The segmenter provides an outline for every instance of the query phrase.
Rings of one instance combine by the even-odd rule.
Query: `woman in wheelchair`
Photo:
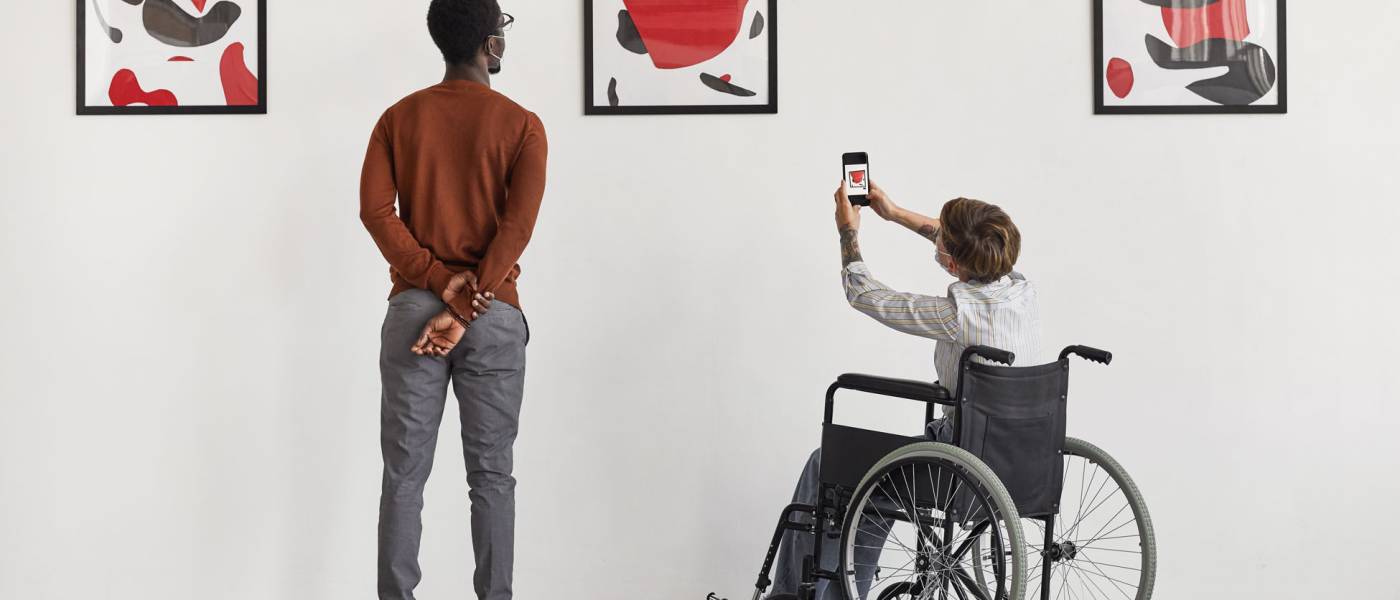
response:
[[[899,224],[934,243],[936,264],[958,281],[948,287],[945,297],[896,292],[873,278],[859,250],[860,207],[849,203],[843,185],[836,193],[838,231],[840,236],[845,294],[852,308],[897,331],[935,340],[934,365],[940,382],[954,381],[960,355],[969,345],[983,344],[1012,352],[1024,361],[1041,359],[1041,330],[1038,301],[1034,285],[1013,269],[1020,252],[1020,231],[1002,208],[976,200],[959,197],[946,203],[937,219],[897,206],[884,190],[872,182],[868,196],[871,207],[880,218]],[[941,441],[950,441],[952,431],[945,418],[929,424],[930,435]]]
[[[895,291],[873,278],[859,250],[860,207],[850,204],[842,187],[835,196],[846,297],[853,308],[898,331],[935,340],[934,367],[941,384],[844,374],[828,391],[821,449],[814,452],[799,477],[792,503],[783,512],[756,584],[755,600],[772,586],[770,599],[831,600],[997,599],[1048,598],[1069,592],[1071,598],[1150,598],[1155,568],[1155,546],[1145,505],[1128,475],[1100,449],[1064,436],[1069,354],[1108,363],[1109,353],[1080,346],[1065,348],[1057,361],[1042,365],[1039,307],[1034,286],[1013,269],[1020,251],[1020,231],[998,206],[963,198],[951,200],[935,219],[897,206],[881,188],[871,183],[870,206],[879,217],[899,224],[935,243],[935,262],[956,279],[943,297]],[[834,393],[842,388],[926,402],[927,437],[912,438],[833,424]],[[1000,367],[1017,359],[1033,367]],[[935,419],[934,405],[942,405],[942,418]]]

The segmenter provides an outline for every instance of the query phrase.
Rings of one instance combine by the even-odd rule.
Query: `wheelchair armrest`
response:
[[[931,403],[953,405],[950,392],[941,385],[913,380],[882,377],[870,375],[849,373],[839,376],[833,388],[847,389]]]

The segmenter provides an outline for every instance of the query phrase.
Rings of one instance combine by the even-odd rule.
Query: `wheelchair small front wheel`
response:
[[[911,582],[901,582],[888,587],[880,592],[876,600],[918,600],[918,590],[916,585]]]
[[[988,598],[1002,600],[1021,600],[1025,582],[1025,553],[1020,521],[1015,504],[1004,486],[988,466],[972,454],[949,444],[921,442],[902,447],[880,460],[868,471],[851,500],[840,532],[840,584],[846,600],[915,600],[927,598]],[[980,582],[973,574],[979,564],[988,570]],[[985,552],[980,564],[975,554]]]

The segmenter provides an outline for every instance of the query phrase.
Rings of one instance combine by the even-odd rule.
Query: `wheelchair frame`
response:
[[[784,533],[790,531],[814,536],[813,553],[803,558],[802,578],[796,595],[801,600],[811,600],[819,580],[842,582],[842,573],[821,569],[824,538],[833,534],[839,535],[840,524],[850,509],[858,485],[843,482],[858,481],[889,452],[913,443],[930,441],[924,437],[911,437],[838,425],[833,421],[836,392],[843,389],[912,400],[926,403],[924,423],[934,421],[936,405],[957,407],[967,399],[954,400],[949,390],[939,384],[858,374],[843,374],[827,388],[824,405],[822,467],[817,504],[790,503],[782,511],[756,582],[753,600],[759,600],[772,584],[770,576]],[[1019,515],[1025,519],[1036,519],[1046,523],[1041,560],[1041,600],[1049,600],[1052,564],[1065,555],[1072,555],[1075,549],[1055,542],[1055,522],[1062,490],[1057,490],[1053,511],[1044,515]],[[1007,365],[1014,363],[1014,353],[985,346],[971,346],[963,352],[959,361],[959,390],[967,390],[963,385],[969,362],[975,357]],[[1106,365],[1112,362],[1112,353],[1085,346],[1074,345],[1062,349],[1057,363],[1067,369],[1070,354]],[[825,449],[835,441],[844,441],[845,448],[859,448],[858,456],[834,455]],[[962,419],[954,419],[952,446],[959,446],[962,440]],[[945,537],[952,527],[953,519],[944,519]],[[809,523],[795,517],[806,514],[812,518]],[[1064,439],[1061,435],[1059,455],[1063,456]]]

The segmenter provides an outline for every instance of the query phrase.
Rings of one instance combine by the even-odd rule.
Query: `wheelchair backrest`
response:
[[[1022,517],[1039,517],[1057,513],[1064,473],[1062,451],[1064,446],[1068,381],[1068,358],[1034,367],[1004,367],[965,361],[959,380],[955,431],[956,445],[978,456],[998,475],[1010,493]]]

